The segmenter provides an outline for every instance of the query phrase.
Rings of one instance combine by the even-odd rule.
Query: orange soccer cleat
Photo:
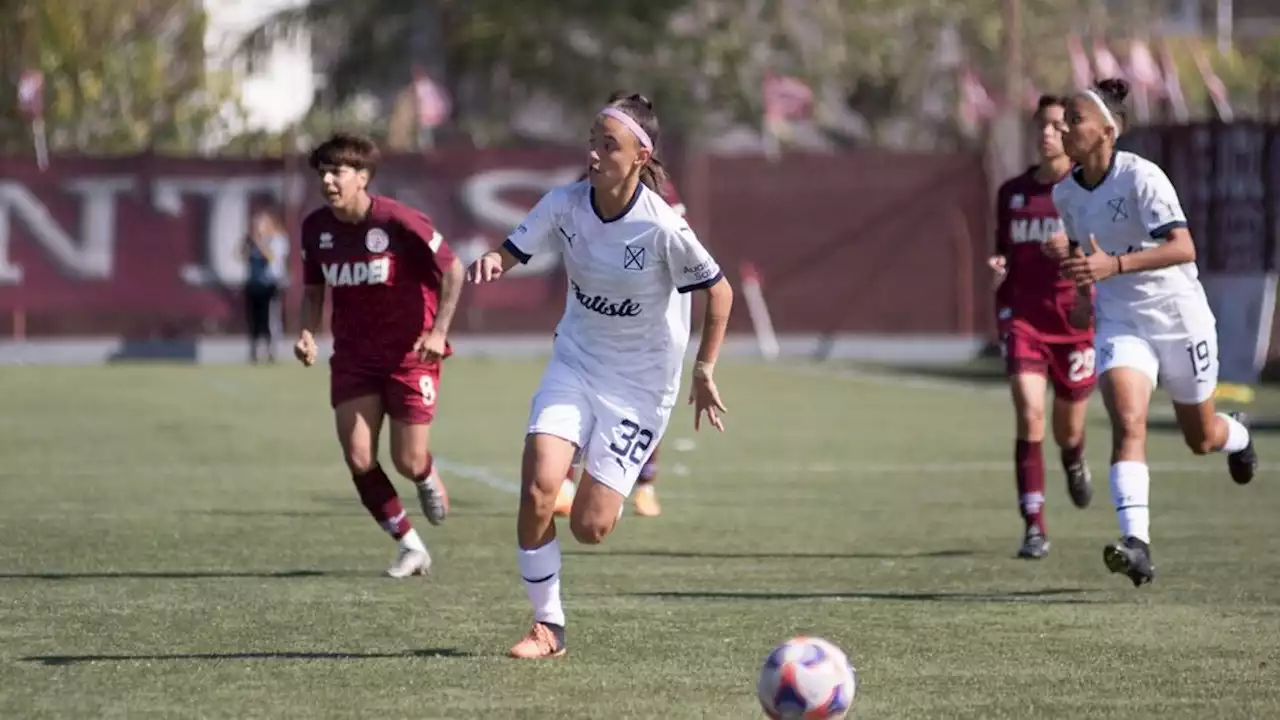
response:
[[[654,517],[661,514],[661,506],[657,498],[655,486],[648,483],[637,485],[634,493],[633,500],[636,512],[639,516]]]
[[[554,515],[562,517],[566,517],[570,514],[576,493],[576,483],[570,479],[566,479],[561,485],[554,509]]]
[[[509,650],[509,657],[517,659],[534,659],[562,657],[565,653],[564,630],[562,626],[552,625],[547,623],[535,622],[528,634]]]

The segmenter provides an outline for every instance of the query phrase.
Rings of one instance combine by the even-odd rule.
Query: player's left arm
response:
[[[693,375],[690,403],[695,405],[695,430],[699,429],[701,416],[705,412],[712,425],[723,432],[723,425],[719,415],[726,411],[713,379],[714,367],[723,344],[732,307],[734,293],[731,285],[716,261],[699,241],[687,223],[682,223],[675,232],[668,232],[666,259],[672,280],[680,293],[699,291],[704,292],[707,300],[701,334]]]
[[[429,265],[425,270],[430,273],[440,273],[440,288],[437,306],[431,329],[423,334],[415,344],[415,348],[424,362],[440,361],[446,352],[446,340],[459,302],[465,270],[460,261],[424,212],[410,211],[401,213],[399,221],[404,230],[419,247],[421,261]]]
[[[1175,189],[1165,173],[1157,166],[1152,164],[1143,168],[1135,177],[1134,197],[1136,209],[1145,228],[1152,238],[1165,240],[1157,246],[1117,257],[1117,274],[1155,270],[1196,261],[1196,250],[1181,203]]]

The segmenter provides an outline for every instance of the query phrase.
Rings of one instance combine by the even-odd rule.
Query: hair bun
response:
[[[1096,85],[1097,90],[1108,99],[1116,103],[1123,103],[1129,93],[1130,87],[1128,82],[1120,78],[1110,78],[1099,81]]]
[[[649,110],[653,110],[653,104],[644,94],[622,90],[616,90],[610,94],[607,103],[614,104],[624,101],[640,105]]]

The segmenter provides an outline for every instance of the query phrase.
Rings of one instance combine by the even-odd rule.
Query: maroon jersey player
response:
[[[1061,222],[1052,199],[1052,187],[1069,173],[1071,165],[1063,150],[1064,102],[1061,98],[1044,96],[1035,116],[1040,136],[1040,163],[1002,185],[997,194],[997,251],[988,261],[997,274],[998,323],[1018,421],[1015,460],[1019,505],[1025,524],[1024,540],[1018,554],[1025,558],[1043,558],[1049,549],[1043,513],[1045,478],[1042,444],[1045,432],[1045,397],[1048,383],[1053,385],[1052,427],[1067,477],[1069,495],[1079,508],[1088,506],[1092,492],[1090,473],[1083,457],[1084,429],[1088,398],[1096,383],[1092,328],[1078,329],[1069,322],[1078,297],[1074,283],[1061,277],[1057,261],[1045,252],[1044,243],[1061,232]]]
[[[371,139],[340,133],[317,147],[310,156],[310,167],[317,173],[327,204],[303,219],[301,234],[305,284],[301,335],[294,351],[305,366],[315,363],[317,352],[315,338],[323,313],[326,289],[331,297],[333,345],[330,391],[339,441],[362,503],[377,522],[400,544],[399,557],[386,574],[397,578],[425,572],[431,566],[430,554],[408,519],[392,483],[376,460],[384,416],[389,418],[391,455],[396,472],[415,483],[427,521],[439,525],[448,513],[448,497],[429,450],[429,432],[440,387],[441,362],[452,353],[446,337],[458,303],[465,270],[426,215],[389,197],[370,195],[367,187],[375,172],[379,153]]]

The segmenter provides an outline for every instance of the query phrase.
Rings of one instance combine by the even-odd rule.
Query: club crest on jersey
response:
[[[1117,222],[1128,219],[1129,215],[1125,206],[1124,198],[1120,197],[1116,197],[1108,201],[1108,207],[1112,210],[1113,214],[1112,221]]]
[[[322,232],[319,237],[319,249],[333,249],[333,235],[328,232]]]
[[[640,271],[644,269],[645,259],[645,248],[641,247],[624,247],[623,269]]]
[[[368,251],[374,253],[380,253],[386,251],[389,246],[389,237],[387,233],[380,228],[373,228],[368,231],[365,240],[365,245]]]
[[[1017,210],[1023,208],[1025,205],[1025,195],[1020,193],[1012,195],[1010,202],[1010,209]]]

